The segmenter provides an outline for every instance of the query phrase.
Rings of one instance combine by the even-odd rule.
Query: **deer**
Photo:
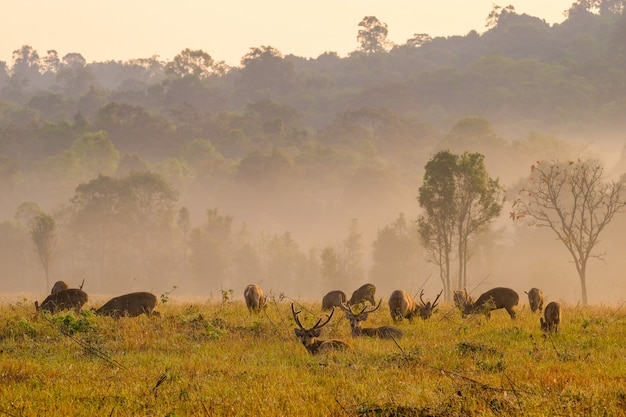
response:
[[[351,348],[346,342],[338,339],[333,339],[323,340],[319,339],[322,328],[329,323],[334,313],[335,309],[333,308],[325,321],[321,324],[322,318],[318,319],[317,323],[312,328],[308,329],[304,328],[298,317],[302,310],[296,311],[292,302],[291,307],[293,316],[295,323],[300,327],[293,330],[295,334],[310,354],[314,355],[325,351],[334,350],[343,350]]]
[[[348,303],[350,305],[356,305],[368,301],[373,307],[376,303],[374,297],[376,291],[376,287],[372,284],[364,284],[352,293],[352,295]]]
[[[438,305],[438,301],[444,290],[441,290],[432,303],[429,301],[426,303],[424,302],[422,297],[424,292],[422,288],[419,296],[420,300],[420,304],[418,308],[418,312],[421,318],[425,320],[431,317],[434,310]]]
[[[544,313],[545,321],[544,318],[540,318],[540,325],[542,331],[551,333],[553,332],[558,333],[558,327],[561,321],[561,307],[560,303],[556,302],[550,302],[546,307]]]
[[[63,281],[56,281],[51,290],[51,294],[54,294],[64,290],[66,290],[69,288],[67,284]]]
[[[504,308],[513,320],[517,316],[513,308],[519,303],[519,295],[513,289],[502,287],[497,287],[491,289],[480,295],[478,299],[474,302],[466,290],[460,291],[454,291],[454,299],[455,305],[461,309],[462,316],[477,313],[484,313],[489,319],[491,311]]]
[[[339,307],[341,303],[345,303],[347,299],[346,295],[343,291],[337,290],[328,292],[323,298],[322,303],[322,310],[325,311],[333,309],[335,307]]]
[[[345,313],[346,318],[350,321],[351,331],[353,337],[365,336],[382,338],[383,339],[399,339],[405,334],[399,329],[392,326],[382,326],[374,328],[362,328],[361,323],[367,319],[369,314],[377,310],[380,306],[382,302],[382,297],[378,304],[373,307],[365,305],[357,314],[353,312],[349,304],[342,303],[340,307]]]
[[[388,303],[392,319],[395,322],[399,322],[406,318],[412,323],[413,318],[418,312],[419,307],[411,295],[403,290],[396,290],[391,293]]]
[[[250,284],[245,288],[244,292],[244,296],[247,307],[250,313],[259,313],[264,306],[265,306],[266,300],[265,294],[260,286],[256,284]]]
[[[157,302],[157,297],[153,294],[149,292],[135,292],[115,297],[111,299],[98,309],[94,311],[95,314],[101,316],[109,316],[118,319],[121,317],[136,317],[142,314],[144,314],[149,317],[152,315]]]
[[[35,302],[36,312],[47,311],[54,314],[55,313],[64,310],[73,310],[77,313],[79,313],[83,306],[88,300],[88,295],[80,289],[71,288],[71,289],[62,290],[52,294],[48,295],[46,299],[40,305],[36,300]]]
[[[531,311],[534,313],[538,311],[541,312],[543,308],[544,301],[544,297],[543,293],[540,289],[536,288],[531,288],[528,292],[524,291],[528,296],[529,304]]]

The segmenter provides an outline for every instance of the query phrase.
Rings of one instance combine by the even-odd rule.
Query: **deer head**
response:
[[[308,329],[303,326],[298,317],[302,310],[295,311],[293,303],[292,303],[291,307],[294,320],[299,328],[294,329],[295,335],[299,338],[301,342],[310,353],[315,354],[322,350],[331,349],[341,349],[348,348],[348,345],[343,341],[334,339],[328,340],[322,340],[318,339],[324,326],[329,323],[334,313],[334,307],[323,323],[321,317],[312,328]]]
[[[419,296],[420,300],[419,312],[421,319],[429,319],[432,313],[438,304],[438,301],[443,291],[443,289],[437,296],[432,304],[429,300],[426,304],[422,298],[424,292],[422,288]]]

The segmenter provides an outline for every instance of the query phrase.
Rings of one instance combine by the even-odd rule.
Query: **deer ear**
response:
[[[313,337],[319,337],[321,334],[321,329],[315,329],[312,333]]]
[[[294,332],[297,337],[301,337],[302,336],[302,332],[301,329],[296,328],[295,327]]]

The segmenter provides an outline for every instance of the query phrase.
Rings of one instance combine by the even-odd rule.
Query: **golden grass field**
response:
[[[265,310],[258,315],[250,315],[242,301],[181,302],[169,299],[157,307],[161,317],[123,318],[117,321],[85,311],[79,315],[69,312],[36,315],[32,300],[25,300],[0,305],[0,416],[538,416],[626,416],[626,312],[619,307],[581,307],[564,305],[560,334],[548,336],[539,331],[539,313],[533,314],[523,302],[517,307],[518,317],[512,321],[503,309],[492,313],[491,320],[477,314],[464,319],[452,305],[442,304],[429,320],[399,323],[406,336],[398,341],[351,337],[348,322],[339,310],[322,332],[322,338],[339,338],[351,343],[350,351],[310,355],[295,336],[290,299],[271,297]],[[311,327],[322,314],[319,303],[296,303],[303,325]],[[370,317],[364,326],[393,325],[386,302]]]

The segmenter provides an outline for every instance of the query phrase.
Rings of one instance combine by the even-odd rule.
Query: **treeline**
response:
[[[41,270],[29,231],[40,213],[51,213],[56,225],[50,273],[53,278],[92,276],[102,292],[152,282],[212,291],[245,285],[249,281],[281,282],[286,290],[310,292],[393,276],[397,282],[415,282],[428,276],[415,229],[416,198],[427,161],[439,150],[480,152],[490,173],[512,189],[536,160],[578,158],[587,154],[586,143],[613,140],[626,125],[626,22],[621,1],[576,2],[564,23],[550,26],[542,19],[495,7],[486,33],[436,38],[420,33],[400,46],[386,42],[386,24],[368,16],[359,25],[359,47],[345,59],[330,51],[314,59],[285,55],[271,46],[252,47],[232,69],[203,51],[186,49],[168,62],[155,58],[87,63],[80,53],[38,52],[26,44],[14,52],[12,64],[0,63],[0,214],[2,268],[7,276],[27,277],[6,287],[42,289]],[[494,236],[476,244],[487,260]],[[477,272],[494,265],[477,257]],[[617,172],[626,171],[623,158]]]

